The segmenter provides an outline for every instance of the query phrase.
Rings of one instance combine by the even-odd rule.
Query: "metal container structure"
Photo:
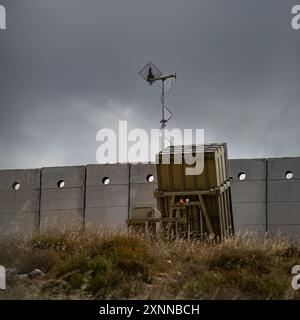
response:
[[[233,224],[230,185],[227,170],[227,147],[225,143],[220,144],[210,144],[203,146],[190,146],[189,148],[180,146],[172,146],[159,153],[157,163],[158,190],[153,193],[157,200],[158,209],[162,214],[163,227],[167,230],[179,234],[183,233],[188,235],[188,237],[193,236],[202,237],[206,235],[216,236],[220,238],[223,238],[233,233]],[[192,166],[184,163],[184,153],[191,153],[195,156],[199,152],[204,152],[203,158],[204,164],[204,169],[202,173],[197,175],[186,175],[185,169]],[[164,163],[162,158],[169,154],[169,163]],[[182,163],[177,163],[180,158]]]
[[[150,207],[139,207],[132,210],[130,219],[127,221],[129,229],[141,232],[147,233],[151,232],[153,234],[158,235],[160,231],[160,228],[162,219],[161,214],[157,209]]]

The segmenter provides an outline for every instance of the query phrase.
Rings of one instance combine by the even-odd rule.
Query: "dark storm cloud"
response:
[[[129,119],[131,127],[143,127],[147,129],[158,127],[160,118],[159,89],[150,87],[137,75],[137,71],[151,58],[164,72],[177,72],[179,77],[174,90],[167,100],[175,114],[168,127],[191,128],[205,128],[207,140],[228,143],[230,157],[250,157],[291,156],[300,154],[299,101],[300,96],[299,83],[300,65],[299,61],[300,31],[294,31],[291,27],[291,8],[298,1],[278,0],[231,0],[173,1],[109,0],[104,1],[88,0],[0,0],[0,4],[6,5],[8,30],[0,32],[0,168],[6,168],[95,163],[96,146],[95,133],[103,127],[115,127],[119,120]]]

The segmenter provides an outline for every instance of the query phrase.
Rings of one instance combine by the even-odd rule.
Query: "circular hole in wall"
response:
[[[246,179],[246,174],[243,172],[242,172],[238,174],[238,178],[241,182],[242,181]]]
[[[18,191],[19,190],[21,186],[19,182],[15,182],[15,184],[14,182],[12,186],[15,191]]]
[[[149,174],[146,178],[147,181],[151,183],[154,182],[154,176],[151,174]]]
[[[285,178],[289,180],[293,179],[294,174],[292,173],[294,172],[288,171],[285,173]]]
[[[63,188],[65,187],[65,181],[63,180],[59,180],[57,184],[58,188],[62,189]]]
[[[102,184],[105,185],[111,184],[110,183],[110,179],[108,177],[104,177],[102,180]]]

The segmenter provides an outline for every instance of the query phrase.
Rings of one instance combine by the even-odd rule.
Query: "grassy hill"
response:
[[[291,286],[292,277],[291,270],[293,266],[300,263],[300,246],[291,243],[282,237],[262,238],[250,234],[237,236],[218,243],[210,241],[166,240],[159,240],[136,234],[106,234],[102,232],[74,234],[69,232],[47,233],[34,236],[26,241],[15,238],[1,238],[0,243],[0,264],[7,268],[7,290],[0,291],[0,299],[153,299],[300,299],[300,290],[294,291]],[[44,274],[30,275],[30,271],[39,268]]]

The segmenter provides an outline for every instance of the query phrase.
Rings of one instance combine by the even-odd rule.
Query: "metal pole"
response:
[[[190,240],[191,226],[190,211],[189,204],[189,200],[187,197],[186,201],[187,215],[188,232],[188,240]]]
[[[165,80],[162,80],[162,94],[161,98],[162,108],[162,124],[164,124],[165,118],[165,102],[164,104],[165,100],[164,102],[165,98],[165,87],[164,89]]]
[[[167,120],[165,118],[165,82],[167,79],[174,78],[176,79],[176,73],[168,76],[164,76],[156,79],[156,81],[159,80],[163,81],[162,82],[162,88],[161,86],[162,92],[161,97],[162,117],[161,122],[162,140],[162,151],[165,147],[165,138],[166,140],[165,133],[165,128]],[[172,146],[172,143],[171,144]]]
[[[164,87],[165,81],[166,80],[162,79],[162,92],[161,97],[162,113],[161,125],[162,135],[162,150],[164,150],[165,146],[165,132],[164,128],[165,122],[165,107],[164,102],[165,96],[164,98],[165,93],[165,89]]]

